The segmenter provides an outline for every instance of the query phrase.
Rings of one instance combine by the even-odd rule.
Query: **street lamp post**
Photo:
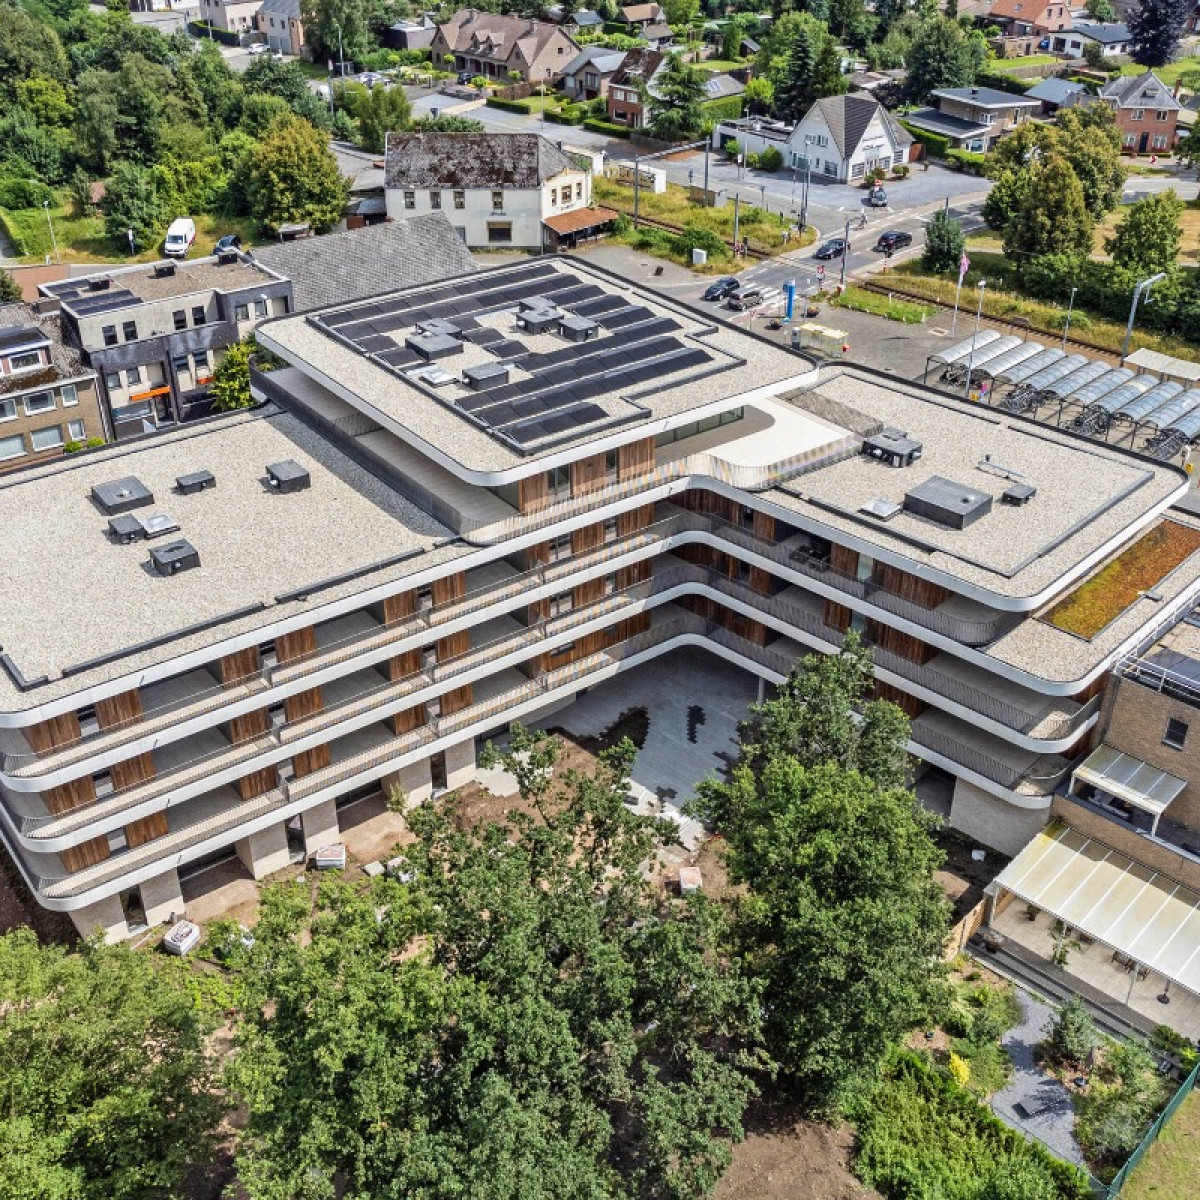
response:
[[[1149,278],[1138,283],[1134,292],[1119,364],[1123,367],[1129,351],[1136,314],[1140,300],[1153,284],[1164,278],[1166,272],[1159,272]]]
[[[848,217],[845,224],[843,243],[843,249],[841,257],[841,272],[840,285],[844,291],[846,281],[846,265],[850,250],[849,236],[850,232],[850,223]]]
[[[805,134],[805,180],[802,203],[800,230],[802,237],[807,224],[807,211],[808,207],[811,177],[811,147],[812,135]]]
[[[964,391],[964,398],[969,399],[970,395],[971,376],[973,371],[974,353],[980,330],[982,306],[986,287],[986,280],[981,280],[978,285],[979,295],[974,335],[972,341],[967,367],[966,380]]]
[[[49,200],[43,200],[43,207],[45,212],[51,238],[53,251],[55,256],[56,263],[61,264],[61,258],[58,249],[52,221],[49,211]]]
[[[1070,297],[1068,310],[1065,321],[1061,345],[1063,350],[1065,349],[1073,311],[1073,304],[1078,288],[1072,286]]]

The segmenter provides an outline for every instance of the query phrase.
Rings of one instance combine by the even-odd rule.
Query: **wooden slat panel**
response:
[[[432,584],[432,594],[434,605],[438,606],[456,601],[466,595],[466,586],[465,573],[460,571],[434,580]]]
[[[405,619],[414,615],[417,607],[416,594],[414,589],[391,596],[385,597],[383,601],[383,617],[385,624],[390,625],[403,623]]]
[[[67,783],[45,790],[42,794],[43,800],[50,812],[55,815],[62,815],[94,801],[97,798],[93,781],[90,776],[73,780]]]
[[[276,769],[272,766],[267,766],[259,769],[248,775],[237,780],[235,785],[239,793],[245,801],[261,795],[275,788],[278,782]]]
[[[331,752],[328,744],[321,744],[301,752],[292,758],[294,770],[297,777],[307,775],[331,765]]]
[[[421,666],[421,648],[415,648],[393,657],[388,660],[387,665],[388,678],[393,681],[405,678],[419,671]]]
[[[617,573],[616,587],[620,590],[624,590],[649,580],[652,574],[652,563],[648,560],[643,560],[628,567],[620,569]]]
[[[881,648],[914,663],[921,664],[928,663],[938,652],[936,648],[911,635],[872,620],[867,622],[867,637]]]
[[[168,832],[168,825],[165,812],[158,812],[131,823],[125,827],[125,834],[129,847],[139,846],[156,838],[166,836]]]
[[[930,581],[923,579],[885,563],[877,563],[874,570],[874,579],[887,592],[926,608],[933,608],[947,600],[951,594],[948,590]]]
[[[531,570],[540,565],[548,563],[550,558],[550,542],[542,542],[529,547],[525,551],[525,566],[527,570]]]
[[[141,719],[144,713],[139,690],[135,688],[115,696],[97,700],[95,706],[98,724],[103,729],[118,728]]]
[[[286,720],[290,723],[321,712],[323,708],[323,698],[322,689],[318,686],[287,697],[284,702]]]
[[[831,566],[836,570],[854,576],[858,570],[859,556],[858,552],[841,544],[833,543],[831,550]]]
[[[156,768],[152,754],[146,752],[114,764],[109,768],[114,789],[121,790],[156,777]]]
[[[652,525],[654,521],[654,505],[644,505],[635,509],[623,512],[618,517],[618,535],[623,536],[629,536]]]
[[[398,735],[417,729],[426,723],[426,713],[424,705],[419,705],[402,711],[387,719],[387,723],[394,733]]]
[[[585,526],[573,532],[571,536],[572,553],[578,555],[598,548],[604,544],[604,527],[602,522]]]
[[[774,542],[776,538],[776,521],[774,516],[760,511],[754,510],[752,527],[754,535],[769,542]]]
[[[572,608],[580,608],[598,601],[604,597],[604,577],[597,577],[581,584],[572,589]]]
[[[317,642],[315,630],[311,625],[279,636],[275,640],[275,645],[277,661],[281,664],[293,661],[314,653],[317,649]]]
[[[756,593],[766,596],[771,594],[771,583],[772,577],[770,573],[764,569],[751,566],[748,577],[748,586]]]
[[[928,709],[929,705],[917,697],[911,695],[894,686],[882,681],[876,680],[874,684],[874,695],[877,699],[889,701],[897,706],[911,718],[915,718]]]
[[[843,633],[849,628],[852,617],[852,610],[831,600],[827,599],[824,605],[823,619],[826,626],[835,631]]]
[[[622,481],[650,473],[655,468],[655,451],[653,438],[647,438],[618,447],[618,478]]]
[[[571,464],[571,493],[573,498],[585,495],[603,488],[605,481],[606,454],[601,453],[577,460]]]
[[[73,743],[81,737],[81,731],[78,717],[74,710],[27,727],[24,731],[25,736],[30,745],[37,754],[46,754],[56,747]]]
[[[439,639],[435,644],[436,656],[438,663],[443,663],[466,653],[470,649],[469,630],[463,630]]]
[[[96,864],[110,857],[110,850],[106,837],[99,837],[62,851],[60,857],[65,868],[69,871],[74,872]]]
[[[547,472],[539,472],[538,474],[522,479],[518,483],[518,508],[521,513],[531,513],[539,510],[547,505],[549,497],[549,484]]]
[[[442,715],[448,715],[469,707],[473,702],[473,688],[471,684],[467,684],[443,695],[440,699],[440,707]]]
[[[267,709],[258,709],[232,717],[227,724],[227,736],[232,743],[238,744],[263,735],[269,731],[270,725],[270,718]]]
[[[222,684],[230,685],[259,672],[261,664],[258,647],[248,647],[245,649],[222,657],[219,661],[219,673]]]

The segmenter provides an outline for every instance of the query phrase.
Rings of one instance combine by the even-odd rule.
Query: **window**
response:
[[[192,357],[197,373],[209,367],[209,356],[208,351],[202,350],[194,353]]]
[[[1163,740],[1163,744],[1174,749],[1183,749],[1189,727],[1187,723],[1173,718],[1168,720],[1165,734]]]
[[[565,592],[550,599],[549,608],[549,616],[553,618],[563,615],[571,611],[573,597],[571,592]]]
[[[442,206],[442,198],[440,190],[430,190],[429,195],[430,205],[432,210],[440,210]]]
[[[113,372],[105,374],[105,382],[106,388],[110,391],[120,390],[122,386],[121,379],[119,373]]]
[[[0,461],[12,459],[24,455],[26,451],[23,436],[16,435],[0,439]]]
[[[459,190],[455,190],[453,193],[453,207],[460,210],[465,208],[465,191]]]
[[[1130,133],[1126,133],[1123,138],[1123,148],[1132,148],[1135,144],[1136,138],[1134,134]]]
[[[133,386],[141,382],[141,372],[139,367],[128,368],[125,375],[127,386]]]
[[[556,188],[551,189],[550,200],[551,206],[556,206],[558,202],[558,189]]]
[[[618,471],[618,452],[614,449],[606,452],[605,457],[605,473],[608,478],[615,478]]]
[[[489,222],[487,227],[488,233],[488,242],[492,244],[508,244],[512,242],[512,223],[497,223]]]
[[[186,373],[190,371],[190,365],[188,357],[185,353],[181,355],[174,355],[172,358],[172,365],[176,373]]]
[[[503,190],[493,190],[491,194],[492,208],[493,212],[503,212]]]
[[[172,315],[174,328],[176,331],[187,329],[187,316],[185,310],[175,310]]]
[[[61,447],[64,442],[61,426],[56,425],[49,427],[32,431],[30,437],[32,447],[34,451],[43,451]]]
[[[254,301],[254,312],[256,319],[261,319],[266,318],[269,314],[269,301],[264,298]]]
[[[1140,108],[1132,109],[1131,119],[1135,121],[1142,121],[1144,118],[1145,110]]]
[[[852,165],[851,169],[850,176],[853,179],[861,178],[865,172],[865,163],[860,162]]]
[[[77,387],[73,384],[66,384],[60,390],[61,404],[65,407],[70,407],[78,404]]]
[[[16,418],[18,414],[15,400],[9,399],[0,399],[0,421],[8,421]]]
[[[194,306],[191,311],[193,324],[198,326],[206,324],[206,311],[204,306]]]
[[[575,199],[577,200],[582,199],[583,186],[581,181],[575,184]]]
[[[111,325],[102,327],[101,332],[104,346],[112,346],[118,343],[117,331],[115,326]]]
[[[824,167],[824,174],[831,177],[836,176],[836,163],[831,160],[825,162]]]
[[[619,533],[618,521],[616,517],[612,517],[605,520],[603,526],[603,542],[608,543],[616,540]]]
[[[134,341],[138,337],[136,322],[132,321],[127,321],[123,323],[122,330],[123,337],[126,342]]]
[[[549,544],[549,562],[553,563],[570,557],[572,553],[572,542],[570,533],[557,535]]]
[[[85,424],[83,420],[77,420],[68,422],[68,432],[71,439],[77,441],[83,441],[86,435]]]
[[[249,307],[247,303],[242,303],[235,306],[235,321],[242,322],[249,320]]]
[[[1155,114],[1155,120],[1161,122],[1165,122],[1168,118],[1169,115],[1168,110],[1157,110]]]
[[[26,414],[30,416],[50,411],[56,408],[52,392],[47,391],[31,394],[25,397],[23,403]]]
[[[1168,140],[1165,134],[1154,134],[1152,141],[1152,148],[1156,150],[1164,150],[1167,148]]]
[[[403,196],[403,200],[404,208],[410,210],[415,209],[416,205],[415,196],[415,191],[404,191]]]
[[[571,488],[571,469],[569,464],[556,467],[547,472],[547,487],[548,495],[552,497],[559,496],[569,496]]]

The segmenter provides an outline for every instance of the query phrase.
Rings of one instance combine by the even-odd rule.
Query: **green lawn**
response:
[[[1122,1200],[1191,1200],[1196,1195],[1197,1181],[1200,1176],[1200,1094],[1193,1092],[1183,1102],[1143,1160],[1132,1174],[1122,1192]]]
[[[701,70],[716,72],[727,72],[746,66],[745,60],[731,60],[709,59],[696,64]]]
[[[1173,87],[1180,76],[1189,72],[1200,71],[1200,56],[1193,56],[1180,59],[1163,67],[1155,68],[1155,72],[1158,76],[1168,87]],[[1141,75],[1146,69],[1135,63],[1130,63],[1121,68],[1121,75]]]
[[[1062,61],[1053,55],[1041,54],[1035,54],[1010,58],[998,59],[988,64],[991,69],[1001,72],[1017,68],[1046,65],[1057,65]]]
[[[125,259],[131,262],[156,260],[162,256],[161,241],[146,249],[135,258],[131,258],[105,237],[102,218],[95,216],[74,217],[68,201],[63,200],[50,210],[58,251],[63,262],[102,263]],[[22,210],[0,209],[0,217],[16,246],[24,263],[41,263],[53,251],[45,210],[37,208]],[[209,215],[196,214],[197,239],[187,257],[194,258],[208,255],[219,238],[228,232],[241,234],[245,247],[250,244],[250,223]]]

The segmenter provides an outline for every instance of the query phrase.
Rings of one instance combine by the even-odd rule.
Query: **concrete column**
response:
[[[331,799],[319,804],[301,814],[302,827],[305,841],[305,852],[310,858],[317,850],[340,840],[340,832],[336,809],[335,801]]]
[[[757,703],[761,705],[765,699],[765,679],[759,675],[757,683]]]
[[[282,821],[270,826],[235,843],[235,850],[241,862],[256,880],[288,867],[290,862],[286,826]]]
[[[151,927],[165,922],[173,914],[178,918],[183,916],[185,907],[182,895],[178,873],[174,868],[142,883],[139,887],[147,925]]]
[[[390,797],[393,790],[398,788],[403,794],[408,808],[427,802],[432,796],[432,782],[429,759],[426,758],[402,767],[381,781],[385,797]]]
[[[472,738],[445,749],[447,789],[452,791],[475,780],[476,760],[474,739]]]
[[[110,943],[120,942],[128,937],[129,931],[119,896],[114,895],[104,898],[84,908],[71,912],[71,918],[81,936],[89,938],[98,928],[103,934],[105,942]]]

